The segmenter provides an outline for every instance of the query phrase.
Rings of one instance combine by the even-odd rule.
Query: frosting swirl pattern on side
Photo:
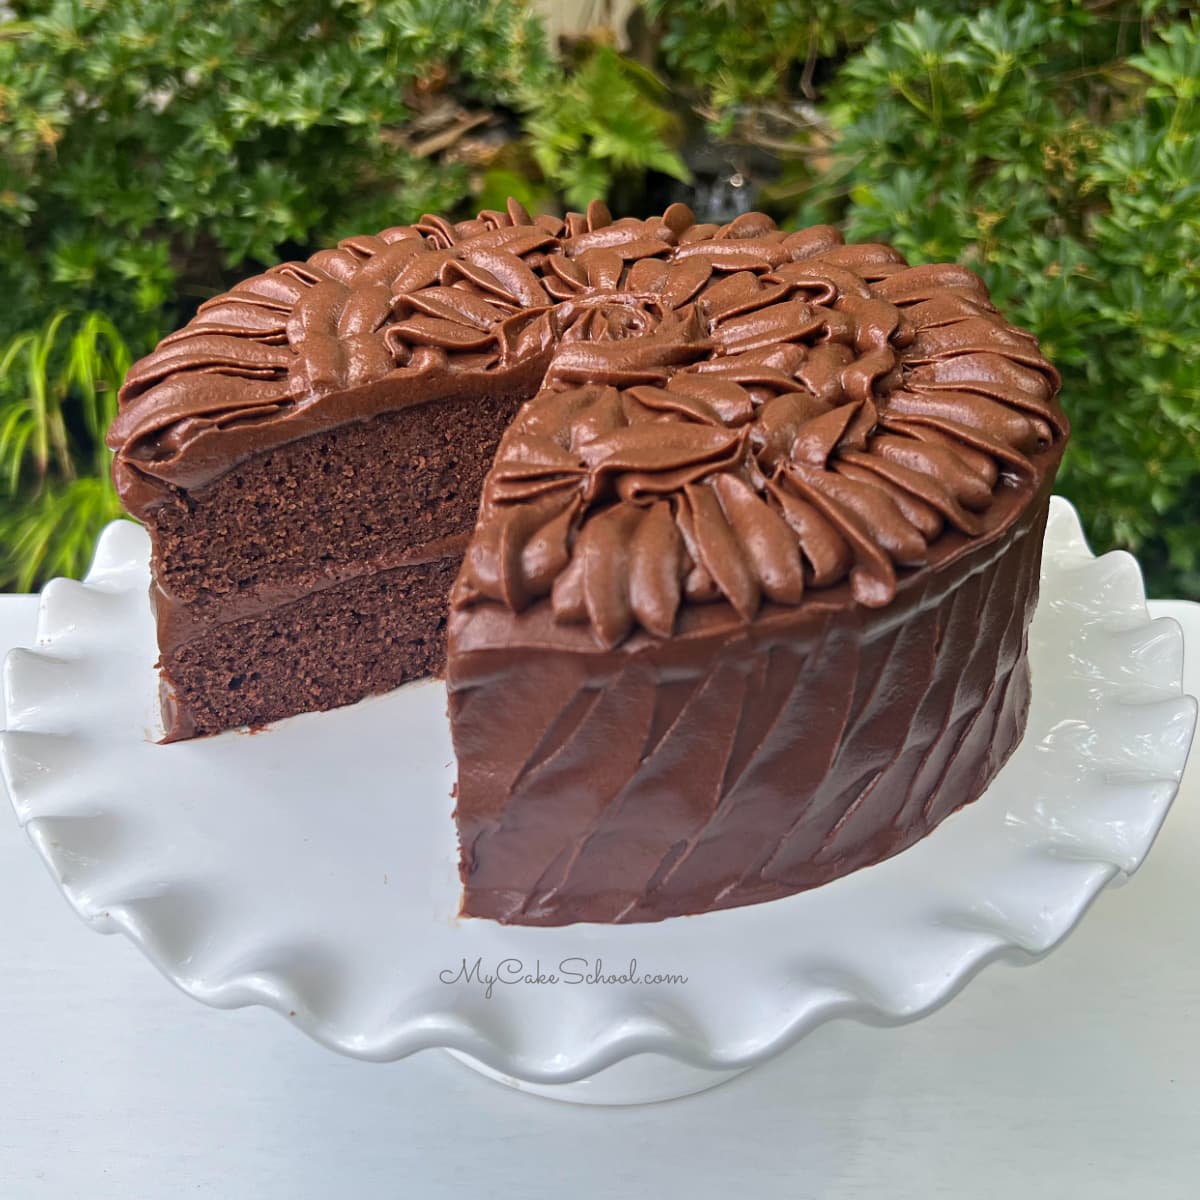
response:
[[[538,391],[506,433],[484,491],[478,525],[452,603],[498,602],[516,611],[546,596],[558,621],[588,623],[601,644],[616,645],[636,627],[668,637],[682,604],[724,600],[747,621],[766,603],[798,605],[807,591],[847,580],[860,604],[884,606],[894,597],[897,569],[919,566],[945,529],[976,537],[997,487],[1033,485],[1031,457],[1067,436],[1056,374],[1031,337],[1002,319],[975,274],[953,265],[911,267],[889,246],[848,244],[829,226],[785,233],[763,214],[749,213],[724,226],[699,224],[682,204],[648,220],[613,220],[601,203],[559,220],[510,206],[455,225],[438,217],[345,242],[302,263],[283,264],[205,305],[190,324],[131,369],[110,436],[124,493],[201,484],[218,459],[232,466],[241,446],[283,442],[348,419],[333,397],[383,381],[393,387],[397,406],[525,370]],[[198,449],[216,436],[226,446],[223,458]]]

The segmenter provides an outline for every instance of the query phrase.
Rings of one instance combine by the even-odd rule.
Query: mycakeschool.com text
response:
[[[687,974],[644,970],[635,957],[616,968],[610,968],[601,958],[567,957],[548,967],[539,959],[529,962],[511,956],[488,964],[479,956],[473,960],[463,958],[460,964],[439,971],[439,980],[446,985],[472,985],[482,988],[485,998],[491,999],[499,986],[682,986],[688,982]]]

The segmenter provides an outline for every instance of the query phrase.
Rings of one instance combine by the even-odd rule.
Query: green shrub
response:
[[[650,169],[686,182],[689,171],[669,141],[678,134],[678,123],[662,105],[665,96],[663,86],[652,73],[603,46],[586,56],[572,79],[559,89],[554,105],[544,105],[526,124],[533,158],[545,178],[555,183],[565,203],[582,210],[596,196],[611,196],[616,185],[631,176],[638,180]]]
[[[797,222],[835,221],[853,238],[891,241],[913,260],[959,259],[981,271],[1005,311],[1036,332],[1064,375],[1063,400],[1075,427],[1059,488],[1078,504],[1096,549],[1124,545],[1141,556],[1154,591],[1200,597],[1200,21],[1178,16],[1183,5],[1152,3],[1085,6],[1060,0],[919,7],[898,2],[840,6],[815,3],[714,4],[709,0],[657,0],[649,6],[664,23],[663,58],[691,84],[695,106],[732,134],[753,127],[754,108],[792,103],[812,44],[825,59],[815,70],[824,82],[765,197],[778,216]],[[756,38],[751,29],[782,29],[790,19],[796,36]],[[754,20],[729,21],[725,9],[754,10]],[[738,63],[741,84],[721,74],[720,63]]]
[[[1156,592],[1200,596],[1200,25],[1185,4],[1151,0],[1085,5],[1069,0],[951,1],[924,9],[901,0],[838,4],[825,0],[646,0],[642,39],[622,56],[607,37],[583,37],[556,59],[523,0],[108,0],[16,0],[0,33],[0,375],[0,590],[79,570],[99,524],[116,510],[98,434],[122,364],[239,276],[344,236],[434,211],[497,207],[512,193],[532,207],[580,206],[597,193],[627,212],[659,204],[689,171],[678,149],[687,126],[700,133],[707,160],[754,161],[755,202],[786,222],[839,221],[853,237],[891,240],[915,261],[957,257],[977,267],[1012,317],[1036,331],[1064,375],[1064,401],[1076,427],[1060,487],[1078,503],[1097,550],[1123,544],[1141,557]]]
[[[0,507],[0,581],[17,590],[30,590],[38,581],[57,575],[78,575],[89,564],[96,532],[121,512],[109,474],[103,435],[116,410],[116,393],[132,358],[122,335],[105,315],[92,312],[76,320],[60,309],[42,329],[15,335],[0,354],[0,377],[4,382],[0,412],[0,485],[7,500]]]
[[[683,178],[687,171],[666,140],[675,126],[652,75],[609,50],[583,51],[572,73],[550,56],[540,24],[519,0],[140,0],[18,2],[0,26],[0,291],[0,350],[12,348],[0,380],[0,427],[11,431],[0,456],[0,589],[29,586],[56,571],[77,572],[98,527],[116,511],[95,429],[78,419],[72,439],[61,433],[89,404],[87,389],[61,365],[64,312],[86,341],[86,313],[105,313],[110,332],[139,356],[203,300],[245,274],[344,237],[466,205],[473,193],[502,207],[506,190],[554,203],[556,191],[579,203],[654,168]],[[38,425],[46,393],[57,398]]]
[[[307,245],[457,205],[470,191],[465,166],[423,154],[405,134],[449,90],[455,103],[518,107],[555,76],[538,26],[515,1],[375,3],[370,0],[111,0],[103,5],[62,0],[16,6],[19,15],[0,35],[0,74],[5,121],[0,122],[0,213],[4,218],[0,280],[12,302],[3,319],[12,321],[59,306],[121,308],[113,317],[134,335],[153,333],[159,313],[181,283],[193,289],[218,287],[225,271],[273,261],[286,247]]]
[[[817,93],[817,70],[840,54],[846,46],[863,41],[880,23],[908,6],[888,0],[859,0],[851,5],[841,0],[646,0],[645,9],[659,29],[658,51],[671,75],[702,100],[701,110],[717,133],[732,134],[741,106],[759,103],[785,103],[798,96],[813,99]]]
[[[967,17],[917,11],[911,21],[891,26],[846,63],[830,92],[830,117],[836,133],[835,168],[808,191],[799,216],[831,215],[844,220],[852,237],[891,240],[914,260],[961,259],[984,274],[998,304],[1037,335],[1064,375],[1063,400],[1075,427],[1059,488],[1078,504],[1096,546],[1125,545],[1140,553],[1158,589],[1200,592],[1200,103],[1200,22],[1178,22],[1141,35],[1069,4],[1045,3],[991,7]],[[1122,40],[1136,44],[1144,36],[1140,54],[1122,54]]]

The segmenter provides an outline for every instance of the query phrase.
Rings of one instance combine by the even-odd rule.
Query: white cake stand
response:
[[[1127,554],[1090,555],[1071,506],[1056,499],[1047,535],[1043,592],[1032,635],[1034,698],[1026,739],[985,796],[898,857],[808,893],[763,905],[648,925],[518,929],[459,918],[451,789],[454,773],[441,684],[420,684],[332,713],[295,717],[264,731],[157,746],[155,647],[147,596],[147,538],[139,527],[119,521],[105,531],[86,582],[53,581],[42,595],[37,649],[12,651],[5,668],[7,720],[0,761],[17,815],[71,905],[97,931],[125,933],[164,975],[191,996],[218,1007],[264,1004],[329,1048],[361,1059],[387,1061],[438,1046],[517,1089],[595,1104],[666,1099],[706,1088],[767,1059],[833,1016],[891,1024],[916,1019],[945,1002],[985,963],[1001,957],[1031,962],[1064,938],[1103,886],[1132,874],[1147,854],[1177,789],[1196,721],[1196,702],[1181,695],[1182,637],[1174,621],[1148,619],[1138,568]]]

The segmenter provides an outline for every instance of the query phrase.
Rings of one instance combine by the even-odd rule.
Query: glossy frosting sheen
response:
[[[874,609],[853,603],[846,585],[825,589],[800,606],[769,606],[747,623],[722,604],[693,609],[672,639],[635,634],[613,649],[598,648],[583,627],[554,625],[541,604],[517,615],[500,605],[480,605],[452,612],[447,682],[456,755],[465,914],[519,924],[558,925],[579,921],[641,922],[776,899],[823,883],[901,852],[982,792],[1021,738],[1030,698],[1026,634],[1036,601],[1041,544],[1054,450],[1036,457],[1042,482],[1032,498],[1008,489],[989,514],[997,529],[977,539],[949,535],[932,548],[930,569],[902,573],[893,605]]]
[[[763,214],[749,213],[724,226],[699,224],[682,204],[650,220],[613,220],[598,202],[584,215],[533,218],[514,203],[457,225],[433,216],[272,269],[203,306],[196,318],[130,371],[111,436],[121,494],[133,510],[144,512],[174,487],[201,488],[249,454],[346,422],[492,384],[539,392],[506,434],[484,493],[478,529],[453,598],[456,607],[495,601],[516,612],[545,595],[561,623],[588,623],[600,645],[613,646],[637,627],[667,637],[682,604],[724,599],[746,620],[765,602],[795,606],[806,592],[848,579],[857,602],[885,606],[895,595],[896,568],[920,565],[945,528],[975,537],[999,487],[1034,485],[1029,457],[1065,437],[1066,423],[1054,399],[1059,380],[1032,338],[997,315],[979,278],[961,266],[910,267],[886,245],[848,245],[828,226],[787,234]]]

